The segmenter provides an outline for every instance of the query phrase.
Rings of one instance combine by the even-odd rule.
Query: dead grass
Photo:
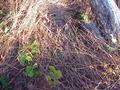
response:
[[[1,30],[0,39],[0,52],[1,58],[0,58],[3,63],[1,63],[0,70],[1,74],[5,74],[7,77],[9,81],[10,90],[14,88],[14,89],[19,90],[27,89],[29,90],[49,90],[49,87],[47,83],[45,79],[44,79],[47,74],[47,70],[49,65],[53,65],[57,68],[60,69],[63,74],[63,78],[60,79],[59,83],[56,87],[52,87],[52,90],[80,90],[78,89],[85,90],[97,90],[98,88],[102,88],[100,90],[106,89],[111,90],[118,89],[120,80],[119,79],[119,74],[114,71],[119,70],[120,66],[119,67],[120,62],[119,57],[119,50],[115,52],[108,52],[104,49],[102,47],[105,43],[98,40],[85,28],[84,23],[78,21],[71,18],[71,13],[75,13],[73,11],[77,8],[81,10],[83,6],[80,6],[84,3],[77,5],[74,1],[72,5],[64,3],[54,3],[55,8],[51,8],[51,4],[48,2],[44,2],[44,0],[38,0],[40,1],[32,0],[23,0],[21,4],[16,0],[17,2],[16,4],[19,9],[15,9],[13,14],[10,18],[10,22],[13,24],[10,24],[10,33],[9,31],[7,35]],[[36,57],[34,60],[40,64],[39,70],[41,74],[42,78],[41,77],[32,79],[25,77],[21,72],[22,68],[19,64],[17,60],[17,52],[19,51],[19,47],[33,39],[35,39],[39,41],[40,45],[40,50],[41,52],[37,59]],[[62,12],[64,16],[58,19],[53,17],[55,13],[56,15],[57,10],[63,10]],[[112,72],[108,72],[108,68],[111,68],[112,65]],[[65,22],[62,27],[62,22]],[[50,12],[50,10],[54,11],[55,12]],[[12,7],[14,7],[13,3],[12,5],[11,3]],[[75,6],[73,10],[72,6]],[[58,12],[58,16],[61,15]],[[48,89],[45,89],[45,87],[48,87]],[[4,62],[5,66],[2,65]],[[83,11],[87,9],[86,7]],[[35,89],[30,89],[31,87]],[[41,80],[41,83],[38,81]],[[51,9],[55,9],[55,11],[53,10]],[[57,22],[54,21],[57,20]],[[19,81],[24,81],[22,82]],[[45,83],[44,85],[42,84]]]

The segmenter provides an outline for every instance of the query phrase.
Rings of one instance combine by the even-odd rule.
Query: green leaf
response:
[[[33,77],[34,75],[33,71],[33,67],[31,66],[27,66],[25,69],[24,74],[29,77]]]
[[[30,77],[30,78],[39,76],[39,72],[38,71],[34,69],[33,65],[29,66],[28,65],[25,69],[24,74],[29,77]]]
[[[19,61],[21,65],[25,65],[26,62],[28,62],[32,61],[32,56],[26,53],[22,52],[20,52],[18,56],[18,61]]]
[[[18,57],[18,62],[19,60],[20,64],[24,65],[26,61],[26,55],[22,53],[20,53]]]
[[[34,54],[39,54],[40,50],[39,49],[39,43],[36,39],[31,45],[31,53]]]
[[[88,16],[84,14],[81,14],[80,16],[80,20],[85,21],[83,22],[88,22]]]
[[[8,81],[4,76],[0,76],[0,82],[2,85],[3,90],[8,90]]]
[[[49,71],[51,72],[55,72],[56,70],[57,69],[53,66],[49,66]]]
[[[50,84],[53,83],[51,84],[55,83],[54,84],[62,77],[62,74],[60,70],[58,70],[53,66],[49,66],[49,77],[48,75],[47,79]]]
[[[34,70],[34,77],[38,77],[40,75],[38,71]]]
[[[53,85],[55,84],[55,81],[51,79],[51,77],[50,76],[46,76],[46,79],[51,87]]]
[[[38,64],[36,63],[34,63],[33,67],[34,69],[38,68]]]
[[[51,79],[56,80],[60,79],[62,76],[61,72],[58,70],[57,70],[53,72],[51,71],[50,73]]]
[[[37,45],[38,47],[39,43],[37,40],[34,40],[32,44],[33,45]]]
[[[34,54],[39,54],[40,50],[39,52],[39,47],[32,47],[31,51],[33,55]]]
[[[26,55],[26,59],[28,62],[32,61],[32,57],[30,55]]]
[[[60,70],[57,70],[55,74],[55,79],[57,80],[61,78],[62,76],[62,74]]]

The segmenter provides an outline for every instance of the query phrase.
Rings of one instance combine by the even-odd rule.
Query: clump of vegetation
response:
[[[49,66],[49,74],[46,78],[50,86],[54,85],[52,86],[56,85],[59,80],[62,76],[62,74],[60,70],[58,70],[53,66]]]
[[[28,62],[32,62],[32,60],[33,56],[39,54],[40,52],[39,47],[39,43],[37,41],[33,41],[32,43],[27,44],[23,46],[19,52],[18,59],[18,60],[22,66],[23,65],[30,63]]]
[[[0,82],[2,86],[2,89],[4,90],[8,90],[8,79],[7,81],[6,77],[2,76],[0,76]]]
[[[80,20],[86,23],[88,22],[88,16],[84,14],[80,14]]]
[[[31,77],[35,77],[39,76],[39,72],[37,71],[38,65],[36,62],[34,65],[30,65],[25,67],[25,71],[23,73],[27,76],[33,78]]]
[[[25,75],[29,77],[35,77],[39,75],[39,72],[37,71],[38,65],[39,64],[35,63],[33,65],[32,61],[33,63],[33,57],[38,54],[40,53],[39,46],[39,44],[36,40],[23,46],[19,52],[18,59],[18,60],[22,66],[26,66],[24,72]]]
[[[18,59],[21,65],[25,65],[25,63],[33,61],[32,60],[32,55],[28,54],[30,53],[25,53],[24,52],[20,53],[18,57],[20,59]]]

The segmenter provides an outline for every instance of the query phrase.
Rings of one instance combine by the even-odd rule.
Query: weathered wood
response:
[[[114,0],[91,0],[90,3],[91,1],[91,5],[93,13],[94,13],[99,24],[98,24],[100,32],[104,32],[105,34],[105,38],[109,40],[108,41],[112,40],[112,42],[117,43],[114,41],[113,40],[117,39],[118,35],[118,34],[120,31],[120,11],[116,4]]]

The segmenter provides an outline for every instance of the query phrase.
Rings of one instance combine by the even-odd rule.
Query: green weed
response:
[[[32,56],[30,54],[24,53],[20,53],[18,57],[18,61],[19,61],[21,65],[25,65],[27,62],[31,62],[32,60]]]
[[[46,78],[50,86],[51,85],[56,85],[59,80],[62,76],[62,75],[61,71],[56,69],[54,66],[49,66],[49,74]]]
[[[26,66],[24,72],[23,73],[27,76],[33,78],[31,77],[35,77],[39,75],[39,72],[37,70],[38,64],[36,63],[32,64],[33,62],[33,57],[38,54],[40,53],[39,47],[39,43],[35,40],[35,41],[29,43],[24,45],[24,47],[23,45],[19,52],[18,57],[18,61],[19,61],[21,65]]]
[[[4,90],[8,90],[8,81],[4,76],[0,76],[0,82],[2,86],[2,89]]]
[[[34,65],[26,66],[24,72],[23,72],[26,76],[30,77],[30,78],[39,76],[39,73],[36,69],[38,68],[38,64],[36,62]]]
[[[34,41],[31,45],[31,52],[33,55],[41,53],[40,52],[39,47],[39,43],[36,41]]]
[[[84,14],[80,14],[80,20],[86,23],[87,21],[88,23],[88,16]]]
[[[33,41],[32,43],[27,44],[23,46],[19,52],[18,58],[18,62],[19,61],[21,65],[25,65],[26,63],[31,62],[34,55],[36,55],[40,53],[39,47],[39,43],[37,41]]]

